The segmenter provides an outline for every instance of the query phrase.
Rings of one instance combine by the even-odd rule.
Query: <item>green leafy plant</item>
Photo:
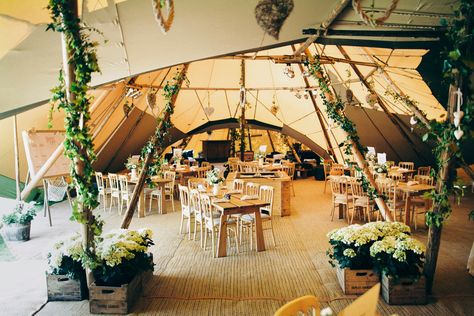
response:
[[[2,220],[6,225],[17,224],[25,225],[29,224],[33,220],[36,215],[36,211],[34,205],[34,204],[23,202],[25,201],[19,201],[15,206],[12,212],[3,215]]]
[[[56,242],[47,256],[48,260],[48,272],[57,275],[66,275],[71,278],[76,280],[81,278],[85,278],[85,271],[82,262],[86,256],[82,244],[82,237],[78,232],[69,237]]]

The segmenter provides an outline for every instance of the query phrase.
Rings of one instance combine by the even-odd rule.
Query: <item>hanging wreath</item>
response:
[[[364,22],[368,25],[375,27],[382,25],[389,17],[391,14],[396,8],[399,0],[392,0],[391,3],[390,7],[386,10],[385,11],[384,15],[378,18],[374,18],[374,17],[367,14],[362,8],[361,4],[361,0],[353,0],[352,5],[354,9],[359,15]]]
[[[153,11],[155,18],[159,24],[163,33],[166,34],[170,29],[174,19],[174,0],[152,0]],[[166,16],[163,14],[163,10],[166,6],[167,12]]]

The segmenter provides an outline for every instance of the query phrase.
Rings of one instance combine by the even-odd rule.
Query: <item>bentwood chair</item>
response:
[[[187,219],[188,238],[190,241],[191,237],[191,221],[194,215],[191,208],[190,207],[190,199],[189,197],[190,193],[188,187],[180,185],[178,185],[180,201],[181,205],[181,217],[180,228],[179,233],[182,234],[183,223],[185,219],[186,221]]]
[[[287,303],[281,307],[275,312],[274,316],[292,316],[301,315],[320,316],[320,304],[318,299],[314,296],[310,295],[305,295],[307,296],[300,297],[291,301]]]
[[[113,173],[109,173],[108,175],[110,187],[111,197],[111,202],[109,207],[109,211],[110,213],[114,204],[114,199],[115,199],[117,203],[117,207],[119,207],[121,203],[121,199],[118,175]]]
[[[259,195],[259,199],[270,204],[260,208],[260,214],[262,222],[262,226],[263,230],[271,230],[272,240],[275,247],[276,245],[273,227],[272,214],[273,205],[274,187],[262,185],[264,186],[260,186]],[[240,244],[242,241],[242,230],[245,228],[249,230],[250,244],[250,248],[253,249],[253,239],[255,220],[255,214],[245,214],[240,217]],[[265,227],[264,224],[268,222],[270,223],[269,227]]]
[[[107,196],[111,194],[111,189],[106,186],[106,182],[104,179],[102,172],[95,172],[96,181],[98,190],[99,199],[103,198],[102,199],[103,203],[103,208],[104,212],[106,211],[107,197]]]

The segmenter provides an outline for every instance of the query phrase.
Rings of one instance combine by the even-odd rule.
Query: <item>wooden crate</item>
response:
[[[139,274],[129,283],[119,287],[109,286],[99,286],[94,283],[89,287],[90,303],[90,313],[95,314],[128,314],[128,313],[140,295],[143,289],[143,281],[142,283],[143,274]]]
[[[418,281],[414,281],[410,278],[400,278],[397,283],[392,277],[387,277],[384,273],[382,276],[382,295],[387,304],[394,305],[421,305],[427,303],[426,290],[426,280],[423,275]]]
[[[375,285],[380,282],[380,278],[378,274],[372,270],[362,270],[340,269],[338,266],[336,272],[339,283],[345,295],[360,295],[364,293]]]
[[[84,299],[87,299],[88,295],[87,283],[85,277],[85,273],[84,276],[77,280],[72,279],[65,275],[58,275],[46,274],[47,289],[48,301],[80,301]]]

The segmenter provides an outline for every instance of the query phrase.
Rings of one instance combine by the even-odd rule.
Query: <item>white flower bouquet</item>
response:
[[[149,247],[154,244],[152,240],[152,231],[148,229],[132,230],[122,229],[113,230],[98,237],[96,243],[96,251],[95,258],[89,263],[96,281],[96,285],[118,286],[128,283],[140,272],[149,270],[153,271],[154,264],[151,254],[147,253]]]
[[[131,157],[128,157],[127,161],[125,165],[128,170],[130,170],[137,169],[138,167],[138,162],[135,158]]]
[[[354,224],[340,229],[333,230],[327,234],[331,248],[326,252],[330,259],[330,263],[334,266],[338,265],[342,269],[346,268],[355,269],[371,269],[373,265],[372,259],[370,255],[370,247],[376,242],[387,236],[397,236],[403,233],[410,233],[410,228],[402,223],[396,222],[373,222],[363,225]]]
[[[376,164],[374,167],[374,171],[377,173],[381,174],[385,174],[388,173],[388,169],[386,165],[384,164]]]
[[[206,174],[207,182],[211,185],[219,184],[220,183],[224,182],[224,178],[220,176],[220,170],[217,168],[213,168],[215,169],[209,170]]]
[[[48,267],[47,272],[56,275],[66,275],[72,279],[78,279],[85,276],[85,272],[82,263],[84,256],[84,252],[82,242],[82,237],[79,233],[75,233],[67,238],[56,242],[47,256],[48,260]]]
[[[401,233],[395,236],[385,236],[382,240],[374,242],[370,249],[370,255],[373,261],[375,270],[381,273],[385,273],[387,276],[391,276],[397,279],[401,277],[409,277],[417,280],[421,275],[424,262],[425,247],[421,242],[404,233]]]

